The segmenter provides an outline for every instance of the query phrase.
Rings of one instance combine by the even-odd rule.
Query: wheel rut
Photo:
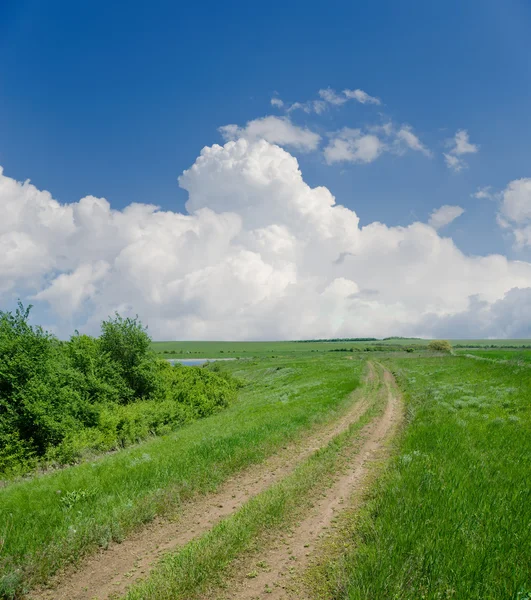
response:
[[[232,514],[250,499],[291,473],[297,465],[318,449],[326,445],[360,418],[368,408],[368,399],[362,395],[365,388],[375,383],[377,378],[373,364],[369,362],[364,384],[352,393],[352,405],[345,414],[335,421],[286,446],[263,462],[246,469],[226,481],[216,492],[196,498],[183,504],[175,521],[158,517],[120,543],[113,543],[106,549],[90,555],[75,567],[69,567],[54,577],[46,587],[36,589],[28,595],[28,600],[102,600],[123,595],[132,584],[146,576],[154,565],[165,553],[174,551],[208,531],[217,523]]]
[[[228,600],[254,600],[258,598],[310,600],[301,583],[300,577],[313,561],[319,541],[332,526],[335,519],[348,501],[355,503],[362,494],[371,465],[385,456],[386,442],[391,439],[402,417],[402,407],[397,387],[392,374],[384,368],[383,375],[387,396],[387,403],[383,415],[365,427],[365,438],[360,449],[349,463],[346,471],[339,476],[325,494],[316,501],[312,510],[288,535],[283,535],[267,542],[267,548],[257,556],[252,556],[252,563],[244,560],[226,586],[224,590],[204,597]]]

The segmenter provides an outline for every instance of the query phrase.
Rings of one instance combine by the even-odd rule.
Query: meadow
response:
[[[510,349],[503,348],[497,348],[480,350],[474,349],[456,349],[456,354],[464,355],[467,354],[474,357],[491,360],[500,361],[506,361],[524,363],[531,363],[531,350],[527,349],[518,349],[514,348]]]
[[[396,343],[389,341],[374,341],[338,340],[336,341],[308,341],[304,342],[290,341],[280,342],[276,341],[268,342],[211,342],[207,341],[195,342],[153,342],[151,346],[157,355],[169,358],[199,358],[203,357],[212,358],[243,358],[293,354],[302,354],[319,352],[323,353],[330,352],[351,352],[403,350],[404,342]]]
[[[230,476],[251,464],[259,462],[283,445],[315,427],[340,416],[349,406],[349,393],[358,386],[363,363],[334,356],[307,356],[224,363],[221,368],[244,383],[236,399],[225,411],[182,427],[176,431],[82,464],[22,481],[16,481],[0,489],[0,597],[12,598],[40,582],[46,581],[59,568],[112,541],[120,541],[132,531],[157,516],[174,514],[186,499],[213,491]]]
[[[365,508],[346,516],[341,536],[349,550],[329,560],[314,576],[315,589],[320,589],[320,597],[358,600],[370,598],[422,599],[456,598],[485,600],[527,598],[531,592],[531,370],[526,366],[473,360],[463,357],[413,359],[390,358],[386,361],[394,371],[405,394],[408,419],[394,459],[368,497]]]
[[[344,351],[349,352],[363,352],[380,351],[384,352],[399,351],[409,348],[416,352],[421,352],[426,350],[430,340],[415,338],[388,338],[380,340],[362,340],[355,338],[349,340],[319,341],[271,341],[249,342],[189,341],[160,341],[152,342],[151,348],[159,355],[168,358],[222,358],[255,357],[295,353]],[[502,349],[515,348],[520,349],[531,348],[531,340],[523,339],[511,340],[449,340],[455,349],[483,349],[492,347],[496,349]]]
[[[140,581],[118,596],[132,600],[151,598],[237,598],[238,564],[245,564],[244,581],[271,570],[260,556],[269,547],[288,543],[293,529],[355,458],[369,427],[380,419],[386,403],[383,393],[384,368],[393,373],[402,394],[405,417],[385,457],[371,471],[370,484],[345,505],[325,540],[309,540],[315,565],[303,573],[286,574],[299,582],[291,597],[324,600],[388,598],[405,599],[530,600],[531,591],[531,378],[526,339],[514,350],[515,340],[497,347],[454,348],[452,355],[427,351],[427,341],[390,339],[374,341],[248,342],[154,342],[149,346],[159,358],[235,358],[200,367],[177,367],[175,372],[239,383],[222,408],[123,445],[113,451],[84,457],[79,464],[7,481],[0,491],[0,598],[19,599],[66,567],[83,569],[83,558],[139,532],[154,519],[178,520],[186,507],[212,496],[238,474],[263,464],[293,443],[299,444],[328,427],[335,427],[361,402],[359,415],[325,443],[309,441],[312,452],[294,463],[287,473],[200,535],[164,556]],[[282,588],[270,580],[261,591],[274,596]]]

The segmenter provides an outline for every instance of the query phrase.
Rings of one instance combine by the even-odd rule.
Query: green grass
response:
[[[365,352],[372,351],[403,351],[407,346],[418,350],[427,345],[427,341],[419,340],[391,340],[389,341],[365,342],[325,342],[321,341],[311,342],[212,342],[152,342],[152,349],[163,358],[180,358],[184,359],[205,358],[243,358],[304,355],[315,353]]]
[[[397,338],[387,340],[363,342],[297,342],[293,341],[247,342],[227,342],[207,341],[203,342],[185,341],[168,341],[152,342],[152,348],[164,358],[215,358],[262,357],[274,355],[287,355],[330,352],[341,349],[357,352],[374,351],[400,351],[409,348],[413,349],[417,352],[426,348],[430,340]],[[481,348],[492,345],[499,349],[510,346],[517,347],[531,347],[531,340],[519,339],[521,340],[451,340],[452,346],[466,348]]]
[[[468,354],[480,358],[484,358],[492,360],[510,361],[524,363],[531,363],[531,350],[525,349],[493,349],[477,350],[459,349],[455,352],[458,354]]]
[[[450,340],[453,346],[465,348],[485,348],[489,347],[498,348],[531,348],[531,339],[486,339],[480,340],[462,339],[460,340]]]
[[[370,386],[364,395],[370,400],[369,408],[361,418],[346,431],[338,435],[325,447],[317,451],[308,459],[298,466],[294,472],[275,485],[248,501],[240,510],[217,525],[202,537],[188,544],[178,552],[165,556],[146,580],[136,585],[126,596],[126,600],[174,600],[195,598],[209,588],[221,582],[232,561],[238,556],[260,546],[260,538],[265,532],[269,534],[290,524],[305,511],[311,507],[316,494],[329,484],[331,475],[353,454],[352,441],[359,437],[362,427],[383,410],[386,395],[379,380]]]
[[[0,490],[0,597],[9,597],[45,580],[66,562],[76,560],[99,545],[105,546],[111,540],[121,540],[135,527],[166,511],[177,511],[180,501],[195,494],[212,490],[231,475],[247,465],[261,461],[279,447],[314,425],[333,419],[349,406],[348,395],[359,383],[362,362],[346,360],[342,355],[308,355],[284,359],[224,363],[223,367],[247,382],[236,403],[221,413],[185,427],[178,431],[94,461],[26,481],[16,482]]]
[[[318,572],[316,589],[325,589],[324,597],[331,599],[391,598],[395,600],[426,599],[511,600],[531,591],[531,369],[515,365],[473,360],[463,357],[390,359],[407,399],[408,424],[400,440],[398,455],[374,489],[364,510],[346,520],[350,547],[343,555]]]

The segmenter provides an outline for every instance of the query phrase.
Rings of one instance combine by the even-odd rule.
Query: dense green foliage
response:
[[[165,436],[154,438],[134,447],[27,481],[14,482],[0,491],[0,597],[12,597],[15,592],[42,581],[67,562],[79,559],[86,552],[113,539],[120,540],[134,528],[158,515],[171,513],[177,509],[181,501],[195,494],[211,490],[247,465],[259,462],[283,445],[315,426],[335,419],[350,407],[349,392],[358,385],[362,363],[337,356],[306,355],[283,359],[224,362],[219,369],[245,382],[236,400],[227,409],[207,419],[201,419]],[[210,370],[183,367],[177,373],[206,373]]]
[[[157,358],[151,349],[151,340],[138,319],[115,317],[103,322],[99,339],[76,333],[68,342],[62,342],[41,328],[28,324],[29,310],[20,305],[15,312],[0,312],[0,477],[25,472],[41,464],[74,462],[89,452],[98,452],[119,448],[145,438],[149,435],[167,432],[179,425],[210,414],[226,406],[235,395],[236,386],[234,381],[203,369],[173,367]]]
[[[428,343],[427,350],[434,352],[451,353],[452,347],[449,341],[445,340],[433,340]]]
[[[326,598],[359,600],[370,598],[492,600],[525,598],[531,589],[531,371],[528,367],[448,356],[439,358],[389,359],[405,392],[409,422],[401,440],[398,456],[376,489],[362,516],[352,513],[351,547],[343,557],[329,566],[326,576],[330,585]]]

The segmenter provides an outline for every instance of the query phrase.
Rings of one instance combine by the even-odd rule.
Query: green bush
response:
[[[427,349],[434,352],[451,353],[452,351],[452,347],[449,341],[445,340],[431,340],[428,345]]]
[[[150,349],[151,339],[138,319],[123,318],[118,315],[102,323],[100,339],[76,333],[68,342],[62,342],[42,329],[28,324],[30,309],[19,305],[14,314],[0,311],[0,475],[7,477],[28,471],[41,464],[65,464],[77,461],[86,455],[120,448],[150,436],[164,434],[190,421],[210,415],[226,407],[235,397],[238,383],[230,376],[207,369],[175,366],[158,359]]]

